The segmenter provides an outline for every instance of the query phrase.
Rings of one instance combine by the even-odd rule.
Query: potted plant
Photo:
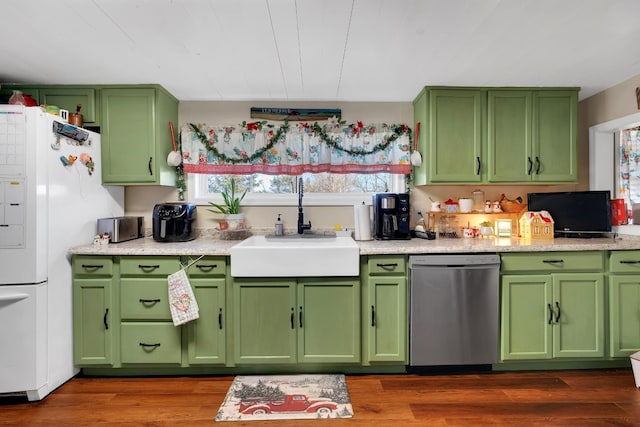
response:
[[[246,188],[241,194],[236,191],[235,178],[231,178],[229,185],[224,187],[221,193],[224,203],[220,204],[209,202],[213,209],[207,209],[211,212],[224,215],[224,220],[219,222],[221,230],[227,229],[232,230],[244,229],[245,225],[244,214],[239,212],[241,202],[244,198],[247,192]]]
[[[484,221],[480,223],[480,235],[485,236],[490,236],[493,234],[492,225],[491,221]]]

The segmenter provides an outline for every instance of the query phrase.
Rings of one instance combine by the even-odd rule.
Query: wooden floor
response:
[[[215,423],[214,418],[234,377],[95,378],[74,378],[41,402],[18,402],[6,398],[0,399],[0,426],[202,426],[225,425],[229,427],[252,426],[326,426],[391,426],[395,427],[422,426],[640,426],[640,390],[636,389],[631,369],[612,370],[558,371],[444,375],[376,375],[346,376],[355,415],[352,419],[245,422]]]

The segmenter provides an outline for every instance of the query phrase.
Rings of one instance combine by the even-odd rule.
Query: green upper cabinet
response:
[[[109,87],[101,90],[102,178],[104,184],[117,185],[175,185],[175,168],[168,166],[166,161],[168,153],[172,150],[172,143],[169,122],[178,123],[178,101],[160,86]]]
[[[29,85],[3,85],[0,91],[0,103],[7,103],[14,89],[19,90],[35,99],[40,104],[55,105],[72,113],[74,113],[78,104],[82,106],[80,111],[83,116],[83,126],[100,126],[99,105],[98,101],[99,93],[99,86],[74,85],[37,86]]]
[[[436,87],[424,89],[414,101],[414,117],[424,131],[419,140],[419,149],[427,159],[422,166],[414,170],[414,178],[416,185],[432,183],[557,183],[577,181],[577,107],[578,89],[569,88],[451,88]]]
[[[531,91],[498,91],[488,91],[488,125],[487,129],[488,135],[488,180],[497,182],[524,181],[529,181],[533,170],[532,149],[532,95]]]
[[[473,183],[482,181],[482,123],[484,111],[485,94],[482,90],[426,88],[414,102],[414,110],[415,122],[421,122],[422,136],[419,141],[419,150],[425,154],[426,160],[415,174],[415,181],[417,185],[429,183]]]
[[[535,182],[545,183],[564,182],[575,182],[577,178],[577,90],[496,90],[488,90],[488,104],[487,115],[488,119],[487,134],[488,159],[487,182],[516,182],[520,183]]]
[[[533,96],[533,130],[532,134],[533,144],[534,169],[532,173],[532,180],[539,182],[577,182],[577,120],[578,94],[577,90],[543,90],[535,92]]]
[[[83,127],[92,126],[100,126],[98,106],[97,100],[98,96],[98,90],[92,87],[68,86],[62,87],[42,87],[39,91],[40,101],[42,104],[55,105],[72,113],[76,111],[77,106],[81,105],[80,113],[83,115]]]

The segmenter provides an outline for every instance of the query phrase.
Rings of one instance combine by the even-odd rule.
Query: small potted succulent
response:
[[[491,221],[484,221],[480,223],[480,235],[484,237],[491,236],[493,233],[492,225]]]
[[[245,221],[244,214],[239,212],[240,208],[240,204],[246,195],[247,191],[246,189],[240,194],[237,192],[234,177],[230,181],[229,186],[226,186],[221,193],[224,203],[220,204],[209,202],[213,209],[208,209],[210,212],[224,215],[223,220],[218,222],[221,230],[241,230],[245,228]]]

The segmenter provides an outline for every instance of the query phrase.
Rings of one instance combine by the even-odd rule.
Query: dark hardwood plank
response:
[[[112,427],[149,426],[219,426],[238,427],[247,426],[310,427],[319,426],[348,427],[482,426],[640,426],[640,390],[636,389],[631,369],[610,370],[519,372],[454,375],[360,375],[346,376],[355,414],[354,418],[334,420],[291,420],[214,423],[215,416],[233,380],[231,376],[117,378],[74,378],[40,402],[17,402],[13,399],[0,399],[0,426],[84,426]]]

